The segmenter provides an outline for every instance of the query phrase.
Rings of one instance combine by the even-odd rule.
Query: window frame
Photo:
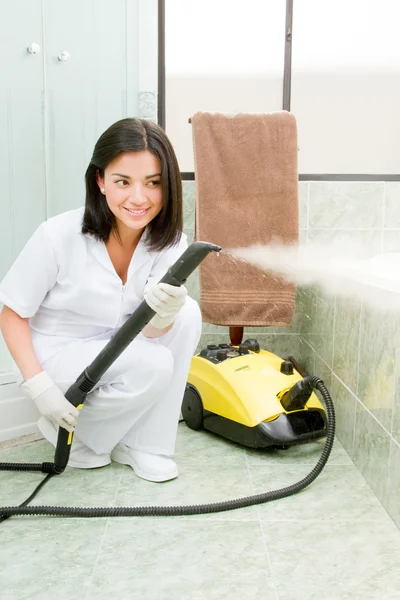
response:
[[[165,30],[165,4],[166,0],[158,0],[158,98],[157,113],[158,123],[165,131],[166,121],[166,75]],[[292,61],[293,17],[293,0],[286,0],[285,40],[284,67],[282,98],[282,110],[290,111],[291,103]],[[338,173],[312,174],[299,174],[299,181],[386,181],[391,182],[396,181],[400,181],[400,174],[342,174]],[[181,172],[181,176],[183,181],[195,180],[195,172]]]

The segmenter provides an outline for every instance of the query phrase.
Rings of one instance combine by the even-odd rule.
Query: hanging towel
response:
[[[191,117],[196,183],[196,239],[220,245],[225,249],[272,243],[298,244],[298,174],[297,163],[298,147],[296,119],[287,110],[273,113],[265,113],[225,115],[218,113],[198,112]],[[223,253],[219,256],[211,255],[199,266],[200,288],[200,306],[204,321],[218,325],[235,326],[288,326],[293,316],[295,301],[295,285]]]

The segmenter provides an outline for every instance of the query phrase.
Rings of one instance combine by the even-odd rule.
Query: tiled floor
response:
[[[14,517],[0,525],[0,600],[97,600],[114,598],[120,600],[233,600],[333,600],[400,599],[400,533],[337,441],[327,467],[314,483],[300,494],[263,505],[216,514],[186,517],[79,519],[44,517]],[[84,506],[192,504],[244,496],[282,487],[301,479],[318,460],[323,441],[272,453],[248,451],[204,432],[193,432],[180,423],[176,459],[181,470],[179,479],[163,484],[154,484],[138,479],[131,469],[117,464],[93,471],[66,470],[64,474],[51,480],[35,499],[34,504]],[[20,504],[43,477],[38,473],[0,472],[0,506]],[[53,459],[53,448],[46,442],[40,442],[0,451],[0,461],[21,462],[40,462]]]

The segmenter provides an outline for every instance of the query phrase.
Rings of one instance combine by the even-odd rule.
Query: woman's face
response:
[[[123,239],[127,239],[131,236],[136,237],[134,232],[141,233],[146,226],[162,209],[161,165],[157,157],[147,150],[138,152],[125,152],[116,157],[105,169],[103,179],[97,174],[97,182],[101,190],[104,188],[104,192],[108,206],[116,218],[119,233]]]

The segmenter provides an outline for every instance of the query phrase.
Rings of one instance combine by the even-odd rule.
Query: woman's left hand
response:
[[[154,283],[146,287],[144,293],[144,298],[147,303],[156,313],[150,322],[150,324],[159,329],[163,329],[172,324],[177,314],[185,303],[187,295],[187,289],[183,286],[179,287],[164,283]]]

